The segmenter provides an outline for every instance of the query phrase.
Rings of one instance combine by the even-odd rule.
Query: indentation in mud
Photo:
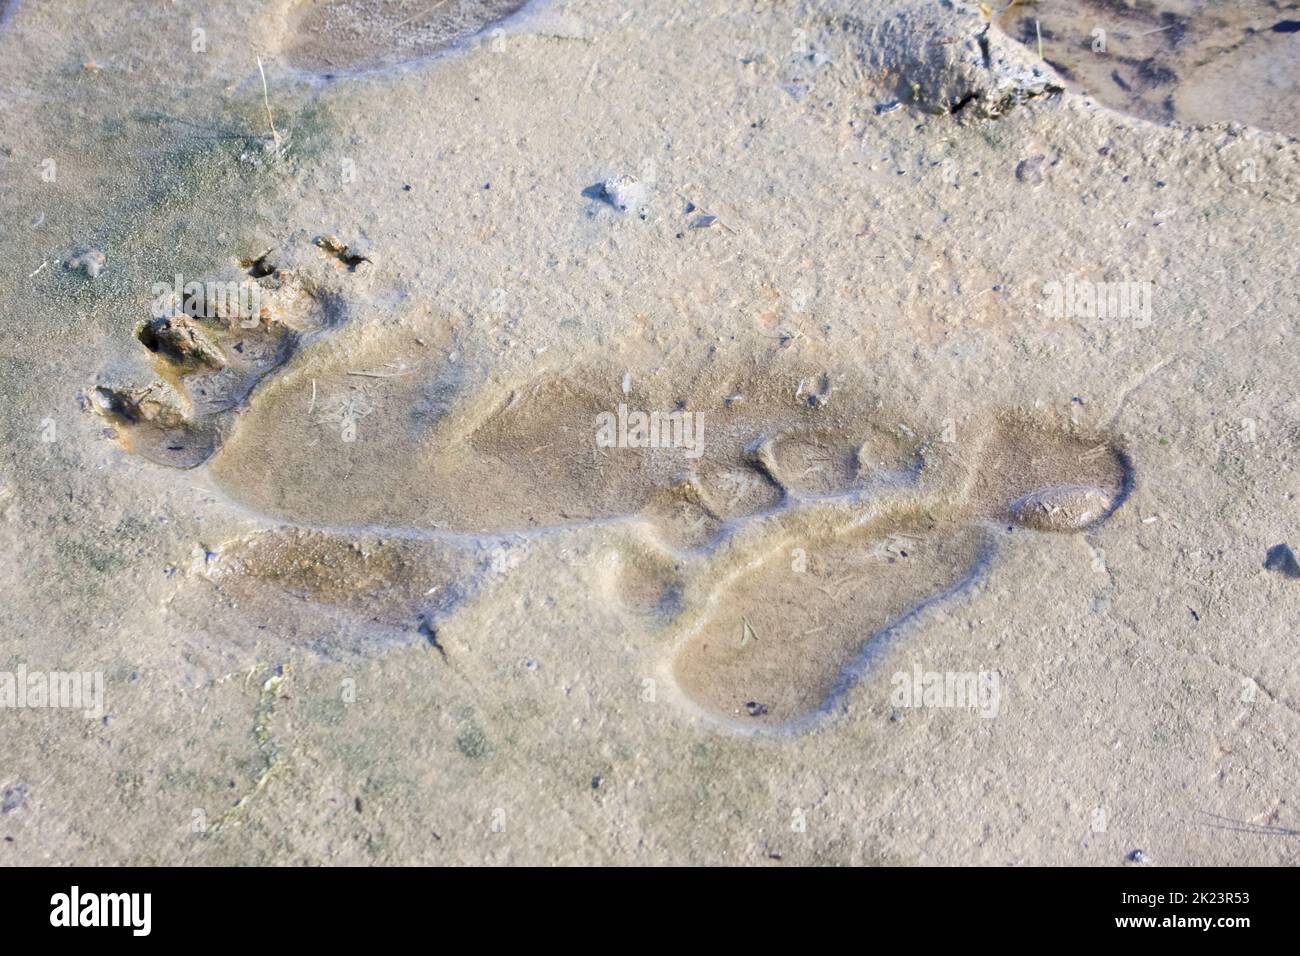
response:
[[[721,718],[751,727],[791,726],[825,708],[853,679],[865,662],[863,650],[926,603],[953,591],[974,574],[985,548],[987,531],[975,526],[940,525],[916,515],[886,518],[826,539],[791,538],[721,593],[707,618],[690,634],[672,666],[680,688],[698,705]]]
[[[778,507],[787,495],[807,497],[865,488],[874,481],[912,481],[918,450],[914,441],[864,423],[862,396],[846,393],[834,403],[809,404],[799,385],[815,378],[799,371],[736,373],[713,368],[640,376],[624,391],[624,368],[596,362],[539,372],[533,380],[505,387],[471,379],[443,350],[430,349],[420,361],[386,362],[404,343],[386,343],[381,329],[360,349],[317,353],[314,361],[263,390],[213,461],[214,474],[233,496],[270,516],[311,525],[404,525],[477,534],[642,517],[672,549],[706,547],[738,520]],[[751,447],[766,440],[770,462],[756,461]]]
[[[757,451],[768,458],[763,465],[786,490],[805,496],[840,494],[855,487],[863,487],[868,481],[906,482],[914,477],[922,460],[918,443],[901,433],[868,425],[857,429],[831,428],[783,432]]]
[[[206,460],[216,448],[216,429],[194,419],[189,402],[168,383],[156,382],[142,387],[97,386],[91,394],[92,407],[108,422],[126,449],[156,463],[178,468],[192,468]]]
[[[153,306],[157,315],[138,324],[135,337],[154,357],[154,367],[161,380],[147,384],[99,385],[90,394],[90,407],[106,419],[126,448],[156,463],[178,468],[192,468],[206,461],[216,450],[234,415],[264,378],[290,360],[305,336],[338,322],[338,301],[307,286],[292,270],[275,268],[268,259],[268,253],[217,280],[187,286],[183,295],[160,298]]]
[[[1002,29],[1035,54],[1041,41],[1043,55],[1066,80],[1067,89],[1087,94],[1116,109],[1157,122],[1181,121],[1192,123],[1237,122],[1296,135],[1300,130],[1294,106],[1300,86],[1294,38],[1275,30],[1280,8],[1274,0],[1236,0],[1230,4],[1211,0],[1042,0],[1002,7],[996,20]]]
[[[719,555],[713,572],[721,580],[703,614],[685,615],[670,668],[682,692],[706,712],[741,728],[799,729],[827,710],[888,647],[889,640],[929,605],[958,593],[993,557],[1002,525],[1055,533],[1080,532],[1097,526],[1122,505],[1132,486],[1132,472],[1124,452],[1102,436],[1064,432],[1009,418],[975,440],[979,458],[958,486],[925,488],[894,482],[836,499],[824,496],[774,517],[776,545],[757,565],[747,558],[757,544]],[[842,482],[851,477],[849,456],[831,456]],[[895,466],[907,458],[908,444],[892,445]],[[765,467],[781,470],[767,453]],[[817,444],[835,444],[833,433]],[[819,518],[810,527],[802,518]]]
[[[241,266],[247,270],[249,275],[258,279],[274,275],[275,267],[271,257],[275,250],[268,250],[256,258],[241,260]]]
[[[395,3],[390,0],[301,0],[289,11],[289,40],[282,51],[290,64],[301,69],[324,72],[376,68],[424,58],[465,40],[523,8],[527,0],[420,0],[410,3]]]
[[[1076,531],[1095,525],[1113,513],[1127,497],[1133,484],[1132,469],[1124,452],[1101,434],[1066,434],[1028,422],[1003,422],[993,429],[982,450],[981,465],[973,478],[969,507],[980,516],[993,521],[1010,521],[1042,531]]]
[[[667,621],[676,617],[683,609],[685,584],[681,576],[684,568],[681,560],[656,549],[639,546],[635,543],[610,554],[606,581],[612,596],[633,613],[659,621]]]
[[[428,541],[290,528],[263,532],[223,545],[216,560],[201,569],[201,573],[247,621],[298,622],[304,631],[297,639],[322,651],[356,650],[376,641],[414,643],[428,639],[424,632],[458,605],[475,585],[476,566],[470,551]],[[321,621],[333,621],[336,627],[321,627]]]
[[[148,323],[140,336],[176,380],[137,391],[100,390],[108,414],[137,438],[175,442],[170,463],[202,461],[215,446],[210,473],[234,501],[303,527],[267,532],[225,547],[201,572],[244,614],[281,622],[308,608],[330,626],[304,625],[300,640],[330,648],[396,640],[428,641],[486,569],[473,553],[487,535],[620,522],[623,546],[608,578],[610,594],[648,627],[678,629],[669,667],[683,694],[706,712],[745,728],[800,728],[825,711],[924,609],[962,590],[989,561],[1004,530],[1065,533],[1094,529],[1122,505],[1134,482],[1126,454],[1105,434],[1052,428],[1014,416],[971,427],[960,446],[883,410],[878,397],[850,374],[798,366],[776,353],[745,367],[700,356],[697,367],[632,371],[607,358],[540,369],[531,381],[502,386],[470,370],[448,325],[422,339],[400,324],[375,324],[323,339],[288,370],[279,343],[250,354],[237,322]],[[225,430],[230,393],[215,401],[205,389],[226,374],[248,393],[260,376],[268,379]],[[493,576],[514,566],[492,561]]]
[[[137,331],[137,338],[150,352],[159,353],[181,366],[193,370],[199,366],[206,366],[212,370],[223,368],[227,363],[225,357],[210,335],[201,324],[182,315],[153,319],[141,325]]]
[[[1100,488],[1094,486],[1062,485],[1033,492],[1015,500],[1008,508],[1012,520],[1021,525],[1043,531],[1064,532],[1081,530],[1097,522],[1111,506],[1113,498]]]

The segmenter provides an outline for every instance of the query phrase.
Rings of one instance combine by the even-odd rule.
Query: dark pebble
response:
[[[0,813],[9,813],[21,807],[25,802],[27,787],[23,784],[19,784],[4,791],[3,796],[0,800]]]
[[[1265,569],[1277,572],[1290,579],[1300,579],[1300,564],[1291,548],[1285,542],[1274,546],[1268,550],[1264,565]]]

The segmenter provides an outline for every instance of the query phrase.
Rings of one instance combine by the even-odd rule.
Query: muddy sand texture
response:
[[[137,11],[20,4],[0,30],[5,222],[3,389],[10,404],[0,481],[9,668],[103,670],[105,719],[55,710],[1,710],[0,787],[26,796],[0,818],[13,862],[467,862],[1122,863],[1136,846],[1160,863],[1286,863],[1294,856],[1297,700],[1294,579],[1265,567],[1270,547],[1296,538],[1295,199],[1294,85],[1273,83],[1290,38],[1273,3],[1221,17],[1201,4],[1087,5],[1107,26],[1115,72],[1175,79],[1136,96],[1103,95],[1075,41],[1085,22],[1039,3],[1033,43],[1019,4],[991,23],[976,6],[932,3],[671,6],[557,3],[419,5],[339,2],[205,13],[200,52],[189,23]],[[892,677],[913,671],[998,673],[998,713],[899,706]],[[701,450],[600,447],[597,419],[619,407],[702,416]],[[153,314],[151,288],[175,276],[257,284],[257,314]],[[1052,313],[1045,288],[1066,281],[1151,283],[1149,316]],[[1226,67],[1244,80],[1231,99],[1197,86]],[[103,268],[63,267],[93,249]]]

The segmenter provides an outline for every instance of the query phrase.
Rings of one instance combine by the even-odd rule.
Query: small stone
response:
[[[23,806],[27,793],[27,786],[20,783],[5,790],[0,798],[0,813],[7,814]]]
[[[106,256],[102,251],[92,248],[83,248],[75,251],[73,255],[64,262],[64,267],[69,270],[80,272],[89,278],[94,279],[106,268]]]
[[[1295,579],[1300,579],[1300,564],[1291,548],[1286,543],[1279,543],[1268,550],[1264,567],[1268,570],[1277,572],[1288,578]]]
[[[602,196],[612,206],[621,212],[631,211],[644,217],[648,199],[646,187],[634,177],[623,175],[607,179],[602,185]]]
[[[1017,180],[1034,188],[1041,188],[1046,182],[1046,156],[1041,154],[1020,160],[1015,173]]]

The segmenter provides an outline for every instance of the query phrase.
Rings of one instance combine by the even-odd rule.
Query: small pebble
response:
[[[1279,543],[1268,550],[1264,565],[1265,569],[1279,573],[1290,579],[1300,579],[1300,564],[1291,548],[1286,543]]]
[[[602,184],[602,197],[612,206],[621,212],[632,211],[642,215],[647,204],[647,192],[645,186],[633,176],[622,175],[608,179]]]
[[[1017,180],[1038,189],[1046,184],[1046,156],[1041,154],[1021,160],[1017,167],[1015,173]]]
[[[27,787],[20,783],[11,788],[5,790],[0,801],[0,813],[7,814],[23,806],[27,793]]]

